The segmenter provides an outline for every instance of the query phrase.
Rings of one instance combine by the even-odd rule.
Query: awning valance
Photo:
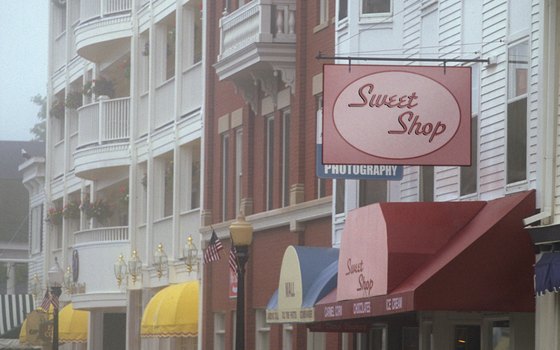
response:
[[[285,251],[280,271],[279,288],[270,299],[267,308],[267,323],[298,323],[314,321],[314,304],[336,287],[339,249],[329,248],[290,246]]]
[[[198,333],[198,309],[199,287],[198,281],[192,281],[169,286],[161,290],[153,296],[147,305],[142,316],[141,327],[141,336],[146,337],[196,337]]]
[[[321,327],[320,322],[341,321],[416,311],[457,311],[534,312],[533,270],[534,256],[532,243],[523,226],[523,219],[535,213],[535,191],[526,191],[491,201],[420,203],[380,203],[349,212],[341,242],[337,289],[315,305],[316,331],[333,327]]]
[[[543,253],[541,257],[535,265],[535,288],[537,295],[542,295],[548,292],[560,292],[560,252],[546,252],[548,253]]]
[[[89,312],[87,311],[74,309],[72,303],[71,303],[62,308],[59,314],[59,341],[64,343],[73,342],[86,342],[88,337]]]
[[[8,294],[4,295],[0,295],[0,337],[5,338],[10,331],[21,326],[25,319],[28,313],[34,309],[33,302],[33,298],[31,294]],[[17,332],[14,337],[17,338]]]

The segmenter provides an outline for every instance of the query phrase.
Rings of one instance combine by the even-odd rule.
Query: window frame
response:
[[[384,0],[388,2],[389,7],[389,11],[383,12],[364,12],[364,2],[369,0],[360,0],[359,5],[359,10],[360,18],[385,18],[393,15],[393,0]]]
[[[523,38],[510,44],[507,49],[507,75],[506,94],[507,102],[505,108],[505,126],[506,130],[505,159],[505,180],[507,188],[516,187],[527,183],[528,179],[529,166],[527,149],[528,143],[529,103],[529,86],[530,68],[530,42],[528,37]],[[511,54],[514,49],[526,44],[527,63],[526,61],[524,68],[519,68],[517,61],[512,63]],[[513,105],[525,101],[524,118],[514,114],[509,110],[515,106]],[[522,91],[518,91],[519,87],[518,80],[521,76],[517,74],[519,69],[526,69],[522,72],[525,86],[521,86]],[[515,168],[512,167],[512,159],[523,160],[523,164],[516,164]],[[523,120],[517,121],[513,117],[523,118]],[[522,148],[519,141],[520,140],[524,141]],[[513,142],[514,136],[519,136],[515,138],[517,141]],[[522,157],[518,157],[520,153],[524,153]],[[518,135],[521,131],[525,135]],[[513,83],[515,83],[515,91],[513,88]],[[523,125],[523,129],[518,128]],[[523,171],[524,175],[520,175]],[[511,73],[515,70],[514,74]]]

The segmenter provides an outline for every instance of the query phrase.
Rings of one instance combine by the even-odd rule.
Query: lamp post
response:
[[[53,306],[53,329],[52,350],[58,350],[59,346],[58,337],[58,324],[59,302],[58,300],[62,292],[62,285],[64,281],[64,273],[59,264],[55,256],[55,264],[49,269],[48,274],[48,280],[51,291],[51,302]]]
[[[237,308],[236,317],[236,339],[235,350],[241,350],[245,349],[245,341],[244,337],[245,327],[245,283],[244,279],[245,271],[245,265],[248,260],[248,251],[252,241],[253,231],[252,225],[246,221],[243,215],[240,215],[230,226],[230,232],[232,243],[236,250],[237,266],[237,300],[236,304]]]

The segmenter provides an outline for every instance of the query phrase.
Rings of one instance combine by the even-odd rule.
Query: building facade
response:
[[[190,242],[199,247],[200,194],[203,56],[202,47],[202,0],[121,1],[73,0],[50,2],[48,106],[45,187],[46,193],[44,242],[45,262],[40,273],[42,278],[57,262],[67,276],[61,297],[62,305],[72,303],[73,309],[89,311],[88,335],[86,344],[66,343],[65,348],[112,349],[173,348],[180,344],[196,348],[196,333],[177,338],[148,338],[140,336],[143,312],[154,294],[169,285],[198,281],[197,263],[185,258],[184,247]]]
[[[235,343],[236,275],[228,268],[229,226],[241,212],[255,230],[247,264],[245,337],[248,349],[503,349],[559,349],[557,295],[549,291],[534,298],[532,266],[557,238],[556,151],[558,140],[557,1],[417,0],[210,1],[194,0],[52,0],[50,7],[48,110],[44,214],[32,214],[31,227],[45,227],[31,230],[33,269],[44,286],[47,270],[57,262],[69,275],[61,300],[89,313],[87,344],[64,344],[68,348],[108,349],[177,348],[232,349]],[[336,63],[351,66],[368,63],[347,56],[374,58],[377,65],[468,66],[471,71],[471,137],[471,166],[404,165],[402,180],[321,179],[316,173],[324,100],[323,63]],[[325,283],[311,305],[297,305],[301,318],[279,320],[284,270],[294,266],[305,276],[305,260],[313,249],[321,252],[315,264],[331,264],[336,255],[339,269],[316,271],[336,279],[338,286]],[[191,282],[202,283],[197,297],[186,300],[186,307],[197,305],[197,329],[175,337],[145,320],[160,292]],[[353,295],[342,289],[351,283],[342,276],[364,275],[361,261],[388,268],[378,271],[386,288],[370,287],[364,278],[359,287],[375,294]],[[206,247],[214,231],[224,245],[220,260],[198,265],[184,246]],[[552,231],[549,240],[534,238],[541,231]],[[384,243],[374,247],[367,243],[370,238]],[[370,219],[385,226],[386,232],[371,224]],[[361,259],[351,251],[367,251]],[[319,54],[340,59],[318,59]],[[34,171],[31,163],[22,170]]]
[[[309,333],[305,325],[275,325],[267,323],[266,308],[271,296],[278,287],[277,283],[284,250],[289,245],[331,247],[331,181],[319,179],[315,174],[316,114],[321,105],[321,80],[322,64],[314,58],[318,51],[333,51],[334,27],[332,21],[336,3],[311,1],[260,1],[225,1],[207,2],[207,42],[206,46],[204,156],[205,161],[202,218],[204,236],[207,241],[214,230],[225,246],[221,259],[204,265],[202,349],[232,349],[235,343],[236,275],[229,269],[227,256],[231,247],[228,227],[241,212],[254,227],[254,235],[249,254],[246,276],[245,340],[247,349],[338,348],[340,334]]]
[[[403,180],[385,182],[356,180],[336,181],[333,220],[333,245],[341,248],[337,291],[316,306],[315,313],[321,315],[313,328],[343,331],[350,322],[359,332],[354,335],[358,348],[457,349],[551,349],[559,347],[552,323],[559,311],[552,305],[558,296],[553,292],[535,297],[532,266],[551,241],[538,243],[536,257],[527,225],[549,225],[556,222],[554,180],[557,176],[555,157],[548,157],[557,140],[555,131],[549,129],[557,120],[556,44],[553,38],[557,30],[557,10],[555,2],[541,1],[358,1],[337,1],[335,57],[359,56],[376,59],[373,64],[422,65],[465,65],[471,67],[471,166],[405,166]],[[376,277],[385,287],[366,295],[349,296],[346,286],[353,279],[342,276],[355,274],[345,259],[386,266]],[[480,203],[484,207],[460,229],[450,227],[433,214],[444,213],[456,203]],[[360,240],[352,241],[348,235],[363,235],[382,243],[382,248],[370,246],[370,254],[385,257],[374,261],[358,253],[350,254],[351,246],[357,253]],[[511,205],[507,215],[495,212],[491,216],[500,220],[497,226],[486,225],[485,213],[499,203]],[[514,249],[516,256],[497,252],[513,242],[521,245]],[[440,246],[436,231],[446,226],[446,243]],[[445,215],[460,221],[465,210],[452,210]],[[380,226],[374,229],[363,227],[368,218],[374,218]],[[519,295],[506,295],[501,290],[514,286]],[[391,217],[395,208],[407,213],[405,218]],[[444,203],[438,209],[423,202]],[[444,59],[459,59],[465,62],[449,63]],[[401,58],[402,62],[389,61],[386,57]],[[420,61],[428,58],[441,60],[430,63]],[[457,263],[472,267],[465,270],[458,268]],[[353,60],[352,65],[372,63]],[[350,64],[347,60],[340,59],[339,64]],[[463,281],[469,281],[468,286],[460,287]],[[496,253],[502,256],[496,263]],[[503,278],[515,274],[515,279]]]

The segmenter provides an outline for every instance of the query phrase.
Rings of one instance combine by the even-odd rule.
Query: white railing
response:
[[[173,222],[171,217],[167,217],[158,221],[155,221],[153,225],[153,234],[151,240],[151,251],[154,252],[160,242],[163,245],[165,252],[172,252],[173,244],[173,235],[172,222]],[[153,257],[150,258],[153,259]]]
[[[104,10],[105,10],[104,14],[109,14],[121,12],[130,10],[131,8],[131,0],[104,0]]]
[[[78,109],[79,119],[79,132],[78,147],[98,142],[99,129],[99,103],[96,102],[91,104],[84,106]]]
[[[62,33],[55,39],[52,52],[53,52],[53,68],[55,71],[62,67],[66,62],[66,57],[65,59],[66,51],[66,32]]]
[[[248,3],[220,20],[221,34],[221,45],[220,56],[223,58],[247,46],[256,42],[295,42],[295,16],[296,4],[295,0],[274,1],[274,5],[264,3],[264,0],[259,0]]]
[[[117,13],[131,10],[131,0],[85,0],[81,1],[80,8],[80,20],[83,22],[89,19],[97,17],[101,17]]]
[[[154,126],[156,129],[166,124],[174,119],[174,85],[175,79],[173,78],[167,81],[162,85],[156,88],[155,95],[155,101]]]
[[[124,140],[128,140],[129,136],[130,122],[130,97],[122,98],[108,100],[101,100],[82,107],[78,110],[79,116],[79,142],[78,146],[80,147],[92,144],[101,144],[105,142]]]
[[[65,142],[63,141],[59,141],[54,147],[52,155],[53,155],[52,163],[53,165],[54,177],[56,177],[63,174],[65,169],[64,168],[64,150]]]
[[[193,66],[182,74],[182,97],[180,102],[181,104],[181,114],[185,114],[195,109],[200,107],[202,103],[202,96],[203,90],[199,87],[203,86],[202,81],[203,77],[202,72],[202,64],[198,64]]]
[[[80,18],[81,22],[83,22],[91,18],[97,17],[101,15],[101,1],[100,1],[85,0],[80,2]]]
[[[75,244],[79,244],[100,242],[119,241],[126,241],[129,239],[128,230],[128,226],[121,226],[117,227],[110,227],[90,229],[86,230],[78,231],[74,233]]]
[[[103,101],[100,102],[101,106],[100,128],[101,132],[101,142],[129,139],[129,135],[130,123],[129,119],[130,113],[130,98],[127,97],[118,99]]]

